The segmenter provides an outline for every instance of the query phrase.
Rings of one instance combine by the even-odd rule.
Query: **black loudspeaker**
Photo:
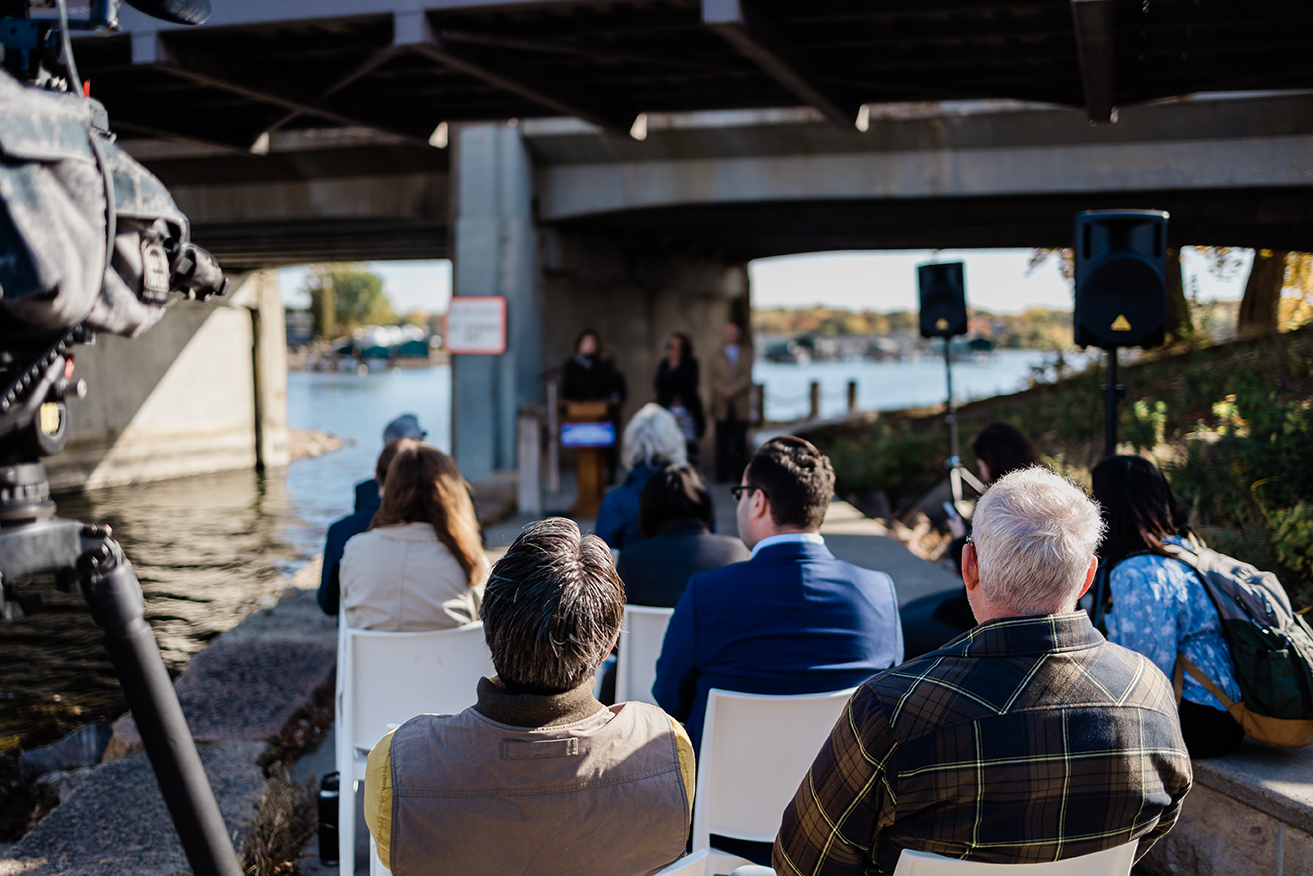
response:
[[[1075,219],[1075,280],[1074,337],[1076,345],[1106,348],[1139,346],[1147,349],[1162,344],[1165,338],[1166,296],[1166,239],[1168,212],[1148,210],[1083,211]]]
[[[920,293],[920,332],[923,338],[948,337],[965,334],[969,328],[965,301],[964,266],[962,262],[921,265],[917,267]]]

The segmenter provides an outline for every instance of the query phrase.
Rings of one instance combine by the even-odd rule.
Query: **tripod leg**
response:
[[[107,648],[142,738],[148,756],[191,868],[197,876],[241,876],[241,870],[224,822],[151,629],[144,619],[144,600],[139,583],[131,565],[109,541],[99,551],[84,556],[82,588],[94,620],[105,631]]]

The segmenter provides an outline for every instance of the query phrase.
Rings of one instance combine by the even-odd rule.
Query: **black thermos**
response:
[[[323,777],[318,797],[318,827],[319,857],[324,865],[338,864],[339,852],[338,821],[339,815],[340,774],[332,771]]]

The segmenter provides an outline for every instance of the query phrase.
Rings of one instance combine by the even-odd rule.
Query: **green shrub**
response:
[[[841,436],[829,441],[821,439],[818,446],[830,456],[837,478],[836,488],[840,495],[872,493],[883,490],[894,508],[914,497],[931,484],[943,471],[945,449],[943,440],[937,441],[924,432],[895,427],[883,421],[876,421],[865,434]]]
[[[1301,502],[1293,507],[1274,511],[1269,514],[1269,536],[1280,563],[1306,580],[1313,576],[1313,504]]]

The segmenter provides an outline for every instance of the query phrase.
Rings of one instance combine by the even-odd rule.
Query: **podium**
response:
[[[606,456],[608,449],[616,444],[616,432],[612,402],[604,401],[567,401],[562,403],[561,446],[573,449],[576,463],[577,497],[569,513],[574,517],[596,517],[605,492]]]

